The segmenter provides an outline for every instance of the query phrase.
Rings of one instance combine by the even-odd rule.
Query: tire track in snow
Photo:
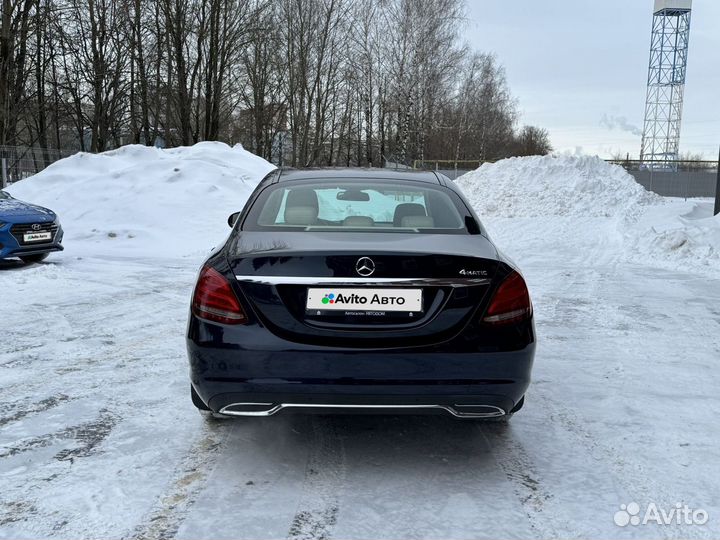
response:
[[[674,506],[678,498],[668,490],[661,477],[646,469],[643,462],[633,459],[634,455],[621,452],[610,444],[604,442],[587,427],[588,423],[576,411],[548,394],[546,385],[534,385],[533,396],[539,407],[548,412],[550,422],[564,431],[595,461],[606,470],[631,499],[638,502],[651,502],[668,507]],[[602,241],[578,256],[580,261],[588,263],[588,267],[576,266],[582,270],[566,274],[567,279],[555,294],[556,298],[564,299],[571,298],[578,302],[590,304],[604,298],[607,281],[615,279],[619,257],[594,260]],[[665,538],[704,538],[708,536],[706,530],[700,527],[688,528],[673,524],[653,529],[653,534]],[[583,322],[588,325],[600,325],[611,330],[624,321],[622,314],[616,309],[606,309],[599,320],[591,310],[579,314],[589,319]],[[538,319],[538,334],[542,333],[543,325],[566,315],[555,305],[553,310]],[[566,317],[565,328],[570,327],[571,320],[578,326],[578,318],[570,319]],[[648,321],[649,315],[644,312],[642,319]],[[608,369],[618,369],[611,365]]]
[[[535,537],[544,538],[577,537],[578,533],[573,533],[573,528],[570,521],[560,521],[553,509],[547,508],[553,499],[553,495],[545,489],[535,466],[530,456],[522,445],[512,435],[510,428],[507,424],[489,422],[478,426],[490,452],[510,483],[524,510]],[[498,452],[498,443],[502,444]]]
[[[53,310],[49,311],[41,304],[32,304],[24,311],[26,319],[39,327],[57,328],[60,322],[65,333],[59,343],[75,345],[64,355],[73,359],[69,367],[57,355],[55,348],[57,344],[55,334],[38,335],[26,332],[9,334],[7,341],[13,343],[13,348],[0,351],[0,367],[12,370],[25,369],[32,373],[33,378],[5,384],[0,389],[0,396],[5,403],[14,401],[17,395],[40,395],[47,391],[48,377],[65,376],[79,370],[78,366],[99,361],[108,362],[110,358],[124,358],[147,343],[155,342],[159,338],[152,334],[140,334],[149,325],[147,320],[134,320],[125,318],[127,307],[132,307],[138,299],[153,295],[154,306],[158,313],[165,313],[165,309],[174,307],[178,299],[175,295],[176,283],[173,278],[165,276],[158,282],[155,270],[133,272],[122,287],[114,286],[111,291],[95,294],[90,302],[71,301],[55,304]],[[113,319],[122,320],[125,325],[130,320],[130,326],[123,327],[122,331],[108,332],[108,321]],[[70,384],[77,388],[84,388],[82,384],[66,378],[60,388],[65,388]],[[87,393],[74,392],[73,399],[85,398]],[[131,335],[132,339],[116,339]],[[83,275],[83,282],[89,281],[88,277]],[[182,314],[186,308],[182,304]],[[40,366],[39,372],[34,366]],[[106,284],[101,279],[98,283]],[[139,288],[133,285],[142,284]],[[168,283],[174,286],[167,288]]]
[[[315,438],[306,467],[302,493],[286,538],[290,540],[325,540],[331,538],[332,530],[337,522],[340,506],[340,496],[346,479],[346,457],[343,439],[338,435],[337,418],[313,416],[309,417]]]
[[[167,335],[182,336],[186,317],[187,295],[192,279],[184,289],[184,275],[158,271],[143,264],[136,270],[118,273],[123,278],[108,282],[107,275],[74,270],[62,288],[80,291],[78,284],[91,284],[87,291],[69,299],[51,287],[49,305],[35,303],[17,293],[20,320],[15,317],[16,327],[28,329],[10,333],[7,339],[13,345],[0,351],[0,369],[4,379],[0,389],[0,427],[29,424],[31,435],[4,436],[0,448],[3,474],[8,473],[10,478],[0,498],[0,522],[16,523],[15,528],[32,536],[112,536],[109,525],[95,522],[94,516],[83,517],[71,504],[57,497],[77,478],[79,487],[87,485],[87,475],[97,476],[90,490],[107,482],[110,489],[123,486],[122,480],[102,479],[102,470],[94,470],[92,466],[107,457],[96,457],[115,448],[106,446],[105,440],[117,432],[124,440],[136,430],[135,419],[145,412],[144,407],[155,407],[138,388],[138,383],[152,378],[165,381],[176,373],[180,347],[169,350],[166,346]],[[171,536],[183,503],[177,502],[175,515],[162,514],[158,496],[163,493],[179,498],[197,493],[198,479],[192,475],[193,460],[182,461],[185,450],[182,446],[165,474],[178,485],[166,485],[151,494],[150,505],[142,509],[142,515],[156,510],[154,529],[144,522],[142,530]],[[115,535],[132,534],[138,519],[123,524],[120,517]],[[154,310],[137,317],[137,306],[142,297],[152,301]],[[129,419],[129,432],[115,429]],[[172,471],[179,463],[181,468],[172,477]],[[194,436],[184,447],[193,446]],[[73,401],[71,408],[60,407]]]
[[[0,417],[0,427],[10,423],[16,422],[23,419],[28,416],[41,413],[58,406],[62,403],[70,400],[70,396],[60,393],[48,397],[38,402],[20,406],[13,412],[6,416]],[[0,413],[5,414],[14,408],[15,405],[19,405],[19,403],[13,403],[0,406]]]
[[[149,516],[136,526],[133,532],[124,538],[141,538],[145,540],[158,540],[174,538],[189,510],[197,499],[215,465],[216,459],[224,447],[233,428],[233,422],[207,423],[207,432],[189,448],[185,456],[181,461],[167,490],[159,498]]]
[[[533,395],[536,400],[542,403],[542,407],[549,411],[551,420],[554,425],[559,425],[577,441],[579,445],[584,447],[592,458],[609,469],[615,481],[637,502],[653,502],[660,506],[670,508],[677,503],[677,496],[668,492],[663,485],[654,480],[653,474],[645,469],[641,463],[628,461],[627,455],[618,453],[612,446],[603,443],[592,433],[584,427],[586,423],[582,421],[569,409],[559,404],[543,393],[542,389],[536,390]],[[707,538],[712,537],[709,531],[701,527],[683,527],[673,524],[653,528],[651,533],[666,538]]]
[[[117,415],[106,409],[101,409],[96,419],[76,425],[67,427],[51,433],[40,436],[22,439],[13,443],[0,446],[0,459],[11,457],[26,452],[38,449],[62,444],[66,441],[72,441],[76,443],[74,447],[61,450],[53,457],[59,461],[68,461],[72,463],[75,459],[88,457],[101,450],[102,443],[108,437],[119,420]]]
[[[45,435],[22,439],[9,444],[0,446],[0,460],[12,458],[26,452],[32,452],[45,448],[60,446],[64,447],[52,457],[58,462],[67,462],[71,466],[79,459],[91,458],[104,451],[103,444],[118,422],[118,417],[111,412],[103,409],[95,419],[72,426],[69,426]],[[0,498],[0,526],[17,522],[29,522],[37,517],[39,504],[43,494],[42,487],[44,483],[64,479],[71,473],[71,467],[57,470],[49,478],[43,475],[43,468],[34,469],[41,475],[33,479],[33,483],[28,483],[22,492],[6,491]],[[41,401],[31,412],[40,413],[57,405],[53,398]],[[31,455],[25,462],[32,462],[35,458]],[[12,419],[24,418],[28,413]],[[36,496],[39,490],[40,496]]]

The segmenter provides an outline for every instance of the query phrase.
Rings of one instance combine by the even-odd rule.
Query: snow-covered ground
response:
[[[238,148],[208,144],[168,152],[132,147],[100,156],[74,156],[9,189],[13,195],[53,207],[61,216],[66,232],[66,251],[30,268],[11,262],[0,263],[0,538],[348,538],[373,539],[553,537],[630,538],[715,538],[720,536],[720,436],[717,429],[720,344],[720,220],[711,217],[710,201],[673,201],[646,193],[621,171],[589,158],[525,158],[483,167],[460,181],[497,243],[522,266],[534,299],[539,340],[534,379],[524,408],[507,427],[457,421],[443,417],[287,416],[206,424],[190,404],[183,336],[191,287],[203,255],[227,233],[226,215],[240,207],[254,185],[272,166]],[[613,515],[630,502],[672,510],[678,502],[710,514],[706,525],[614,525]]]

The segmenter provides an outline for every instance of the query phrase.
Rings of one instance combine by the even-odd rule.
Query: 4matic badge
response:
[[[480,276],[484,277],[488,275],[486,270],[469,270],[463,269],[459,271],[459,274],[465,276]]]

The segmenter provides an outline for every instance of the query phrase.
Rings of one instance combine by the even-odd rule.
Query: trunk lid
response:
[[[473,314],[485,306],[498,265],[496,248],[488,239],[480,235],[441,235],[311,232],[276,235],[268,232],[242,232],[229,249],[228,261],[241,291],[262,323],[278,336],[299,343],[334,346],[348,346],[348,338],[352,336],[352,347],[391,347],[408,346],[408,337],[415,346],[439,343],[451,338],[463,328]],[[339,294],[371,290],[381,293],[391,290],[412,296],[422,291],[422,311],[393,311],[384,307],[351,306],[346,310],[307,310],[308,289],[315,289],[314,294]],[[367,276],[358,272],[359,260],[369,257],[373,271]]]

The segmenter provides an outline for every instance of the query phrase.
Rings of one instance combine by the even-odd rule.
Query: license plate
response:
[[[25,233],[23,237],[25,242],[34,242],[52,240],[52,232],[33,232],[31,233]]]
[[[308,288],[306,308],[308,312],[315,312],[315,314],[342,314],[383,315],[387,312],[422,313],[422,289],[356,288]]]

